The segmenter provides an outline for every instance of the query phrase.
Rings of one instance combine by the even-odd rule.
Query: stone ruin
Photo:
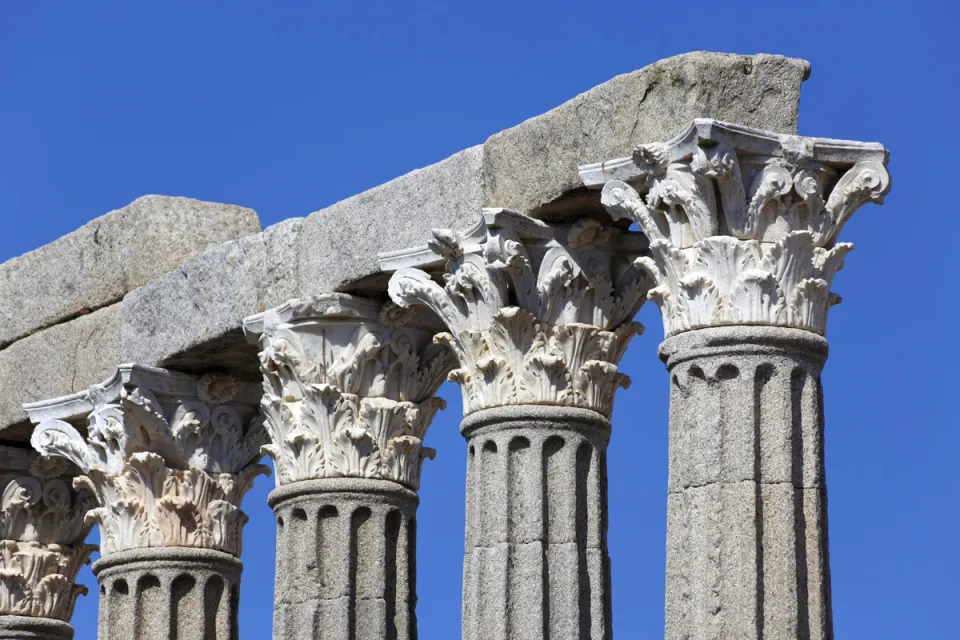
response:
[[[646,299],[658,305],[665,325],[660,354],[670,378],[666,639],[825,640],[832,638],[820,372],[827,355],[826,313],[838,299],[829,288],[851,245],[838,239],[843,225],[862,204],[881,202],[890,185],[886,150],[879,144],[797,137],[799,96],[809,63],[781,57],[691,53],[620,76],[478,145],[320,211],[263,229],[249,208],[148,195],[34,251],[0,265],[0,530],[0,637],[70,640],[78,571],[89,561],[88,531],[99,526],[102,558],[92,566],[100,585],[99,638],[237,639],[243,496],[271,456],[277,483],[268,500],[277,517],[274,639],[416,639],[416,516],[425,433],[442,402],[434,393],[446,378],[462,388],[468,456],[462,638],[469,640],[579,640],[611,638],[610,564],[606,544],[606,454],[614,394],[629,384],[617,363],[640,327],[632,319]]]

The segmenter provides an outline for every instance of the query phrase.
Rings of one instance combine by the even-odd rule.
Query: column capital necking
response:
[[[249,318],[243,324],[249,340],[259,345],[264,388],[262,410],[271,442],[265,449],[275,461],[278,486],[307,479],[349,477],[386,479],[417,490],[423,459],[436,453],[422,444],[435,413],[445,406],[443,400],[434,395],[453,363],[448,349],[431,341],[436,329],[410,310],[346,294],[328,294],[310,298],[293,300],[277,308]]]
[[[30,442],[43,456],[59,456],[77,465],[83,474],[74,480],[74,488],[95,494],[97,505],[87,513],[87,522],[100,525],[102,551],[105,556],[118,551],[148,547],[192,547],[212,549],[239,556],[241,549],[241,532],[247,520],[239,505],[257,475],[269,473],[268,467],[258,464],[266,435],[256,409],[261,393],[258,384],[242,382],[227,374],[210,374],[200,377],[139,365],[121,365],[110,380],[73,395],[24,406],[32,421],[38,423]]]
[[[841,300],[829,288],[852,244],[836,242],[842,227],[859,207],[869,202],[881,203],[890,186],[887,151],[881,144],[812,138],[779,134],[703,119],[669,142],[640,145],[630,157],[580,167],[580,174],[585,186],[603,189],[602,202],[614,219],[627,219],[637,224],[650,239],[650,254],[638,259],[638,266],[651,276],[655,285],[648,295],[661,308],[666,336],[695,328],[735,324],[762,324],[799,328],[825,335],[828,309]]]
[[[443,321],[448,331],[435,337],[439,343],[451,345],[460,365],[449,376],[461,385],[465,414],[492,407],[522,404],[547,404],[584,407],[609,417],[616,389],[630,382],[616,367],[630,339],[643,328],[631,320],[643,302],[649,284],[631,262],[647,248],[644,236],[591,218],[549,223],[503,209],[485,209],[477,227],[464,233],[436,229],[428,246],[381,257],[381,267],[395,272],[387,287],[392,300],[403,307],[425,306]],[[443,265],[442,285],[430,273],[410,265],[428,268]]]

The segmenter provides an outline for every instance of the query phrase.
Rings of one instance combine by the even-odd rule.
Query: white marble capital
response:
[[[479,225],[464,233],[436,229],[428,246],[381,256],[383,270],[396,270],[389,283],[389,296],[403,307],[427,306],[449,329],[435,338],[439,343],[451,345],[460,365],[449,377],[461,385],[465,414],[498,406],[525,404],[561,405],[588,408],[609,417],[616,389],[630,382],[616,367],[630,339],[643,328],[631,321],[647,293],[647,280],[631,263],[647,246],[642,235],[586,218],[570,223],[547,223],[504,209],[485,209]],[[442,285],[423,269],[439,265],[444,269]]]
[[[736,324],[770,325],[798,328],[825,335],[827,312],[840,298],[830,292],[831,282],[853,244],[836,242],[842,227],[859,207],[868,202],[881,203],[889,189],[888,152],[879,144],[782,135],[709,120],[696,120],[685,132],[668,142],[639,146],[632,156],[580,167],[580,174],[585,186],[603,189],[601,200],[615,220],[624,218],[636,223],[650,239],[650,255],[639,258],[637,266],[649,274],[655,285],[648,295],[661,308],[666,336],[697,328]]]
[[[69,622],[78,596],[86,593],[86,588],[75,583],[78,573],[97,547],[83,543],[91,527],[85,521],[85,512],[96,504],[91,493],[72,491],[69,483],[77,469],[63,461],[46,460],[30,450],[9,446],[0,446],[0,614],[48,618]]]
[[[274,459],[278,486],[306,479],[349,477],[391,480],[416,490],[419,486],[422,461],[436,453],[422,444],[434,415],[445,403],[434,395],[453,363],[447,348],[431,342],[434,332],[406,309],[344,294],[329,294],[307,299],[297,299],[246,320],[243,325],[249,340],[259,345],[264,391],[261,408],[271,443],[263,448]]]
[[[83,475],[74,480],[74,487],[95,494],[97,506],[88,512],[86,521],[100,525],[102,551],[105,556],[118,551],[148,547],[191,547],[212,549],[240,556],[242,530],[247,520],[239,505],[256,476],[268,472],[268,468],[258,463],[266,436],[256,410],[261,393],[257,384],[241,382],[223,373],[199,377],[138,365],[122,365],[111,379],[84,392],[24,406],[32,421],[38,424],[31,439],[32,446],[44,456],[60,456],[79,467]]]

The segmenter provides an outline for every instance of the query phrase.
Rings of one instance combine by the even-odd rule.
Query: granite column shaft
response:
[[[468,443],[467,500],[463,627],[465,640],[516,640],[592,638],[611,638],[610,569],[606,537],[606,448],[610,432],[609,422],[596,412],[578,408],[547,406],[511,406],[482,410],[468,416],[460,427]]]
[[[161,638],[175,638],[181,640],[237,640],[239,636],[239,594],[242,565],[238,559],[229,554],[209,549],[168,548],[116,552],[94,563],[93,570],[100,584],[100,601],[98,625],[98,640],[119,640]]]
[[[341,640],[394,640],[416,638],[416,510],[419,500],[415,492],[388,481],[362,478],[304,480],[275,490],[268,499],[277,516],[277,576],[274,615],[274,637],[286,640],[336,639]]]
[[[667,639],[735,638],[746,640],[826,640],[832,637],[828,550],[827,503],[823,451],[824,416],[820,372],[827,355],[827,341],[812,332],[776,327],[719,327],[690,331],[667,339],[659,349],[671,379],[666,598]]]

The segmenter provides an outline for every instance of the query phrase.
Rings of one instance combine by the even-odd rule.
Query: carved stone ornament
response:
[[[630,384],[627,376],[618,372],[617,365],[630,339],[643,328],[631,320],[642,303],[648,287],[646,278],[631,263],[647,246],[640,233],[625,231],[588,218],[572,224],[549,224],[504,209],[485,209],[479,226],[464,234],[437,229],[427,249],[417,248],[407,252],[381,256],[381,268],[397,270],[389,281],[389,296],[400,306],[424,305],[435,313],[450,331],[436,336],[435,341],[451,346],[460,364],[448,377],[461,385],[465,414],[491,407],[520,404],[568,405],[589,408],[609,417],[616,388]],[[440,285],[425,271],[409,267],[416,255],[423,266],[442,260],[446,272]]]
[[[445,403],[434,395],[453,363],[448,350],[431,342],[433,331],[421,327],[409,310],[343,294],[330,294],[291,302],[245,320],[244,327],[250,341],[259,344],[264,390],[261,406],[271,443],[263,448],[274,460],[278,485],[314,478],[353,477],[388,479],[417,490],[424,457],[433,457],[435,452],[422,443],[434,415]]]
[[[196,547],[213,549],[240,556],[242,529],[248,518],[238,507],[256,476],[270,472],[267,466],[257,464],[266,435],[256,409],[260,394],[256,384],[242,383],[226,375],[209,375],[201,378],[139,365],[122,365],[112,379],[79,394],[24,406],[33,421],[38,423],[30,442],[43,456],[61,456],[78,466],[84,475],[74,479],[74,488],[94,493],[98,506],[88,512],[86,521],[100,525],[102,554],[141,547]]]
[[[87,592],[85,586],[74,584],[78,573],[96,547],[83,543],[91,527],[85,521],[85,513],[96,504],[94,497],[88,492],[74,492],[69,485],[70,475],[76,472],[72,465],[53,463],[28,450],[17,447],[2,446],[0,450],[0,530],[0,614],[43,617],[69,621],[78,596]]]
[[[841,229],[853,213],[866,202],[881,203],[891,184],[886,167],[889,153],[879,144],[782,135],[709,120],[695,120],[692,126],[671,142],[639,146],[631,157],[580,167],[580,174],[585,186],[603,189],[601,200],[614,219],[626,218],[636,223],[650,239],[650,256],[640,257],[637,266],[649,273],[656,285],[648,295],[660,307],[667,336],[694,328],[730,324],[759,324],[792,327],[825,334],[827,311],[841,299],[830,292],[831,282],[853,244],[836,242]]]

